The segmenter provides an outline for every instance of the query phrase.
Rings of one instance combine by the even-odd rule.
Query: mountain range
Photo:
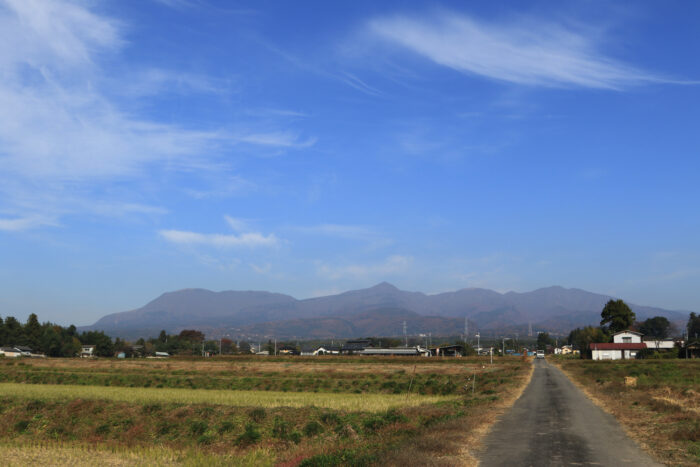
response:
[[[405,321],[409,334],[458,335],[464,332],[466,318],[471,333],[479,329],[482,335],[519,332],[526,333],[530,328],[561,335],[576,327],[599,324],[602,307],[613,297],[585,291],[554,286],[523,293],[511,292],[502,294],[489,289],[469,288],[456,291],[429,295],[424,293],[403,291],[388,283],[384,282],[372,287],[328,296],[299,300],[287,295],[261,291],[229,291],[215,292],[203,289],[185,289],[166,293],[138,309],[104,316],[93,325],[79,328],[83,330],[103,330],[109,335],[128,339],[155,336],[163,329],[172,334],[185,329],[199,329],[212,338],[227,336],[235,339],[288,338],[347,338],[365,336],[402,336]],[[629,304],[639,320],[654,316],[665,316],[672,322],[682,323],[689,316],[686,312]]]

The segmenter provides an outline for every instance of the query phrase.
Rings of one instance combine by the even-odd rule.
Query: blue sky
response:
[[[166,291],[197,286],[214,290],[272,290],[303,298],[370,286],[385,279],[404,289],[430,293],[474,287],[521,291],[556,285],[612,294],[634,303],[697,311],[700,300],[700,130],[700,3],[687,1],[647,2],[218,2],[211,0],[58,1],[0,0],[0,315],[25,319],[30,312],[57,323],[89,324],[106,313],[136,308]]]

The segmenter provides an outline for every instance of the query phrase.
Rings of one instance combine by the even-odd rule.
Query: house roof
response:
[[[636,334],[641,336],[645,334],[636,331],[628,330],[624,330],[613,334],[613,336],[626,333]]]
[[[363,350],[366,348],[371,347],[370,342],[368,341],[348,341],[342,346],[342,350],[348,350],[352,351],[359,350]]]
[[[590,343],[590,350],[640,350],[648,348],[645,343]]]

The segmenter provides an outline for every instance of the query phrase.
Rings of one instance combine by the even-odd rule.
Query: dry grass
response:
[[[109,449],[90,445],[51,443],[24,443],[0,444],[0,455],[3,465],[10,467],[24,467],[28,465],[55,466],[92,467],[96,465],[112,467],[131,466],[178,466],[182,465],[189,466],[274,466],[274,457],[266,450],[252,450],[244,455],[217,455],[195,451],[178,451],[161,447],[144,447],[124,449],[113,448]]]
[[[263,357],[238,357],[203,359],[165,359],[161,360],[129,359],[120,360],[110,359],[77,359],[53,358],[21,361],[24,365],[39,368],[44,368],[98,371],[145,371],[154,370],[200,372],[208,373],[217,372],[254,375],[261,373],[312,373],[389,374],[408,371],[424,374],[454,375],[472,371],[485,365],[489,357],[450,358],[396,357],[352,357],[321,356],[309,358],[299,357],[277,358],[270,361]],[[496,363],[492,368],[499,367]]]
[[[511,379],[510,384],[503,386],[498,399],[489,404],[480,405],[466,414],[466,416],[430,427],[418,436],[398,449],[391,451],[391,455],[387,457],[385,465],[398,467],[408,465],[437,466],[473,466],[478,465],[477,456],[484,438],[499,417],[509,409],[521,395],[531,380],[534,368],[532,364],[521,366],[521,371]]]
[[[254,374],[264,380],[294,378],[297,373],[305,376],[304,384],[336,372],[335,378],[379,384],[398,382],[407,384],[416,375],[411,395],[384,393],[289,392],[153,387],[101,386],[87,385],[0,383],[0,396],[12,396],[5,401],[15,404],[3,414],[6,425],[0,451],[4,465],[86,465],[98,462],[109,465],[266,465],[275,460],[291,467],[310,456],[327,455],[342,465],[345,453],[360,464],[397,465],[474,465],[474,448],[497,416],[517,398],[529,379],[531,366],[515,359],[497,359],[491,367],[486,359],[460,358],[428,359],[327,357],[274,359],[242,358],[199,360],[87,360],[67,359],[27,360],[7,365],[6,375],[25,366],[51,374],[129,373],[136,378],[147,376],[159,382],[151,373],[157,372],[179,378],[188,372],[197,373],[191,378],[239,378]],[[263,437],[256,443],[240,447],[231,442],[238,439],[250,417],[251,408],[268,407],[267,417],[255,425]],[[187,423],[184,428],[159,434],[161,415],[143,410],[160,404],[164,407],[177,406],[169,423]],[[419,395],[419,376],[425,381],[451,382],[450,396]],[[302,440],[294,442],[273,436],[272,428],[278,416],[289,424],[289,430],[302,432]],[[197,436],[190,434],[189,424],[207,421],[210,441],[201,445]],[[305,433],[305,426],[311,420],[321,424],[324,431],[312,436]],[[67,430],[54,438],[52,426],[76,423],[81,429]],[[225,421],[232,421],[234,431],[210,435]],[[477,377],[476,393],[472,394],[466,379],[476,373]],[[80,419],[85,415],[87,424],[56,419],[58,415]],[[27,408],[36,406],[33,400],[49,400],[42,411]],[[104,425],[110,427],[109,434],[96,434]],[[341,389],[349,390],[356,387],[345,383]],[[136,432],[130,445],[127,437]]]
[[[700,395],[693,389],[697,388],[691,378],[684,383],[677,378],[665,385],[663,377],[658,375],[652,384],[638,385],[630,385],[626,372],[630,371],[637,372],[647,366],[658,364],[670,365],[669,361],[662,362],[634,361],[622,363],[583,361],[553,361],[593,402],[618,420],[630,438],[658,461],[668,465],[691,466],[700,465]],[[611,365],[617,365],[615,373],[601,377],[603,371],[609,372]],[[700,361],[691,373],[700,372]],[[687,361],[676,365],[688,365]],[[591,371],[600,367],[600,371]]]
[[[141,404],[162,403],[209,404],[248,407],[298,407],[313,406],[339,410],[379,412],[398,407],[410,407],[439,402],[454,400],[453,396],[374,394],[321,393],[258,391],[203,390],[162,388],[141,388],[64,385],[39,385],[12,383],[0,383],[0,395],[36,399],[60,400],[67,399],[93,399],[118,401]]]

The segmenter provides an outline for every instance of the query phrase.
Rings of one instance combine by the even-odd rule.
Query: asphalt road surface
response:
[[[557,368],[542,359],[536,359],[534,372],[531,382],[514,405],[496,424],[485,440],[485,448],[480,459],[480,467],[505,466],[569,466],[573,465],[630,466],[660,466],[630,440],[615,419],[597,407]]]

